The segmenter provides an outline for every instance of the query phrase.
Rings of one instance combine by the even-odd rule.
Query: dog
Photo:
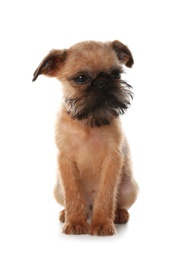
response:
[[[56,49],[50,51],[48,55],[44,58],[34,73],[33,82],[42,74],[51,77],[55,77],[62,83],[63,99],[62,105],[56,121],[56,144],[58,148],[58,171],[56,185],[54,191],[55,199],[66,208],[60,212],[60,221],[64,222],[63,231],[66,234],[86,234],[104,236],[112,235],[116,233],[116,224],[128,223],[129,217],[128,210],[136,200],[138,191],[138,186],[133,177],[130,152],[128,142],[122,129],[120,117],[127,109],[130,105],[133,96],[130,85],[121,78],[124,65],[130,69],[134,62],[132,54],[128,47],[119,41],[115,40],[110,42],[85,41],[78,43],[67,49],[58,50]]]

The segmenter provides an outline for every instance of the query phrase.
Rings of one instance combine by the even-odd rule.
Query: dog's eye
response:
[[[121,72],[117,70],[113,70],[111,73],[112,77],[115,79],[120,79],[121,73]]]
[[[88,76],[84,75],[80,75],[73,80],[77,83],[86,83],[88,80],[89,79]]]

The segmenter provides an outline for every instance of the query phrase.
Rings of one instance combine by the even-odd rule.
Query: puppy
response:
[[[87,234],[104,236],[112,235],[116,232],[115,223],[126,223],[129,218],[128,210],[136,200],[138,187],[133,177],[129,149],[127,141],[122,128],[119,116],[125,112],[129,106],[132,97],[131,86],[121,79],[124,65],[130,68],[134,63],[132,55],[128,47],[116,40],[112,42],[104,42],[88,41],[77,43],[68,49],[58,50],[52,50],[42,61],[34,73],[33,82],[41,74],[52,77],[55,77],[62,82],[64,98],[61,110],[57,117],[56,126],[56,144],[59,150],[58,159],[58,170],[57,181],[54,192],[56,200],[66,208],[60,214],[60,221],[64,222],[63,232],[67,234]]]

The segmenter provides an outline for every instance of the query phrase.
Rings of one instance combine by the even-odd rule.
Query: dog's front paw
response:
[[[94,223],[92,223],[90,227],[90,232],[88,232],[92,235],[105,236],[110,236],[115,234],[116,233],[116,229],[114,224],[112,223],[101,223],[103,224],[96,223],[92,224]]]
[[[88,228],[88,224],[84,223],[72,222],[66,222],[63,227],[63,230],[62,231],[66,234],[73,234],[78,235],[83,234],[87,234]]]

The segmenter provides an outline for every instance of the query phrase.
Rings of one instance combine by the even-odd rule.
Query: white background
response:
[[[175,27],[174,1],[167,0],[135,1],[114,1],[110,0],[92,1],[69,0],[32,1],[1,1],[0,8],[0,177],[0,259],[4,260],[8,259],[60,259],[63,255],[63,259],[136,259],[175,259],[175,250],[174,246],[175,218],[174,204],[175,196],[174,179],[175,167],[174,151],[175,141],[174,135],[175,127],[174,121],[175,105],[175,82],[174,77],[175,49],[174,25]],[[56,159],[56,150],[54,142],[54,127],[55,117],[61,96],[59,83],[54,79],[40,76],[36,82],[32,84],[32,74],[44,56],[53,48],[66,48],[79,41],[90,40],[110,41],[118,39],[129,46],[133,54],[135,62],[133,69],[128,69],[124,77],[134,88],[135,96],[131,107],[123,118],[123,125],[128,137],[132,151],[135,175],[140,187],[139,198],[130,211],[131,217],[130,222],[124,226],[118,226],[118,234],[112,237],[72,236],[67,236],[61,233],[61,225],[58,220],[58,214],[61,207],[56,204],[52,192],[55,179]]]

